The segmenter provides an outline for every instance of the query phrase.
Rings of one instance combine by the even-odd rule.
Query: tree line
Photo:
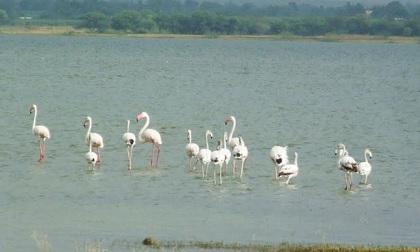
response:
[[[266,35],[271,34],[322,35],[330,33],[341,34],[362,34],[412,36],[420,36],[420,5],[414,6],[405,6],[395,0],[384,5],[367,8],[360,3],[356,4],[347,3],[338,7],[329,7],[292,3],[285,5],[255,6],[249,3],[238,5],[231,3],[221,4],[207,1],[199,2],[192,0],[140,0],[122,1],[86,0],[0,0],[0,24],[5,23],[13,24],[19,16],[29,16],[40,19],[66,19],[77,20],[78,26],[88,28],[96,32],[104,32],[111,29],[118,31],[137,33],[211,34],[239,34]]]

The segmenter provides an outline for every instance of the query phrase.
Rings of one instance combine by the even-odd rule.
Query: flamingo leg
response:
[[[279,178],[278,173],[277,166],[273,167],[275,168],[275,179],[278,179]]]
[[[42,141],[40,138],[39,143],[39,161],[38,159],[39,162],[42,161],[42,142],[40,141]]]
[[[236,159],[234,159],[233,162],[232,170],[233,174],[234,176],[236,172]]]
[[[214,177],[213,175],[214,184],[216,184],[216,168],[214,164],[213,163],[213,167]]]
[[[241,165],[241,169],[240,178],[242,178],[243,172],[244,164],[246,160],[247,159],[243,160],[242,159]]]
[[[208,173],[208,169],[209,165],[207,162],[205,172],[205,177],[207,177]]]
[[[131,153],[132,149],[130,145],[128,145],[127,148],[128,162],[128,169],[131,170]]]
[[[219,166],[219,173],[220,171],[219,176],[219,181],[221,186],[222,182],[222,172],[223,162],[222,165]]]
[[[101,161],[100,153],[99,148],[100,147],[95,148],[97,149],[97,154],[98,158],[97,163],[100,163]]]
[[[202,174],[202,178],[206,177],[205,176],[204,171],[204,166],[202,162],[201,166]]]
[[[158,165],[160,150],[160,145],[156,145],[157,151],[156,162],[155,167],[159,166]]]
[[[191,166],[192,158],[193,157],[189,157],[189,170],[192,170]]]
[[[153,167],[153,161],[155,158],[155,146],[153,143],[152,148],[152,157],[150,159],[150,166]]]

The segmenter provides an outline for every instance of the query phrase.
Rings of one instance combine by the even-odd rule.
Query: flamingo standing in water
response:
[[[227,132],[224,132],[223,142],[222,149],[221,147],[220,151],[224,156],[224,162],[226,171],[227,171],[227,167],[230,161],[231,157],[231,151],[226,147],[226,143],[228,139]]]
[[[96,164],[98,160],[98,156],[97,153],[93,152],[92,149],[92,141],[90,141],[89,144],[89,151],[85,154],[85,158],[89,166],[89,169],[93,170],[93,169]]]
[[[159,132],[153,129],[148,128],[150,120],[150,118],[147,112],[140,112],[142,113],[138,113],[136,118],[137,122],[145,118],[146,120],[145,124],[143,126],[138,134],[139,141],[142,143],[152,143],[152,147],[151,166],[156,168],[158,164],[158,162],[160,151],[160,147],[162,144],[162,140]],[[155,158],[155,153],[156,149],[157,151],[156,157]]]
[[[234,160],[233,163],[233,173],[235,174],[236,165],[235,162],[237,160],[241,160],[241,167],[240,178],[242,178],[244,166],[244,164],[246,161],[248,157],[248,149],[244,142],[243,143],[242,137],[239,137],[239,145],[235,146],[232,153],[233,153]]]
[[[127,146],[127,151],[129,164],[128,165],[128,169],[131,170],[132,162],[132,152],[134,147],[136,143],[136,137],[134,133],[129,132],[130,122],[130,120],[127,120],[127,132],[123,134],[122,138],[124,142]]]
[[[211,131],[210,130],[206,130],[205,134],[205,138],[206,148],[202,148],[199,150],[199,154],[197,156],[198,160],[196,160],[201,162],[202,176],[203,178],[208,175],[207,174],[209,164],[211,161],[211,152],[209,148],[208,139],[208,137],[209,135],[212,140],[213,136],[213,135]],[[204,170],[204,164],[206,166],[205,173]]]
[[[364,182],[363,182],[366,186],[368,177],[370,175],[372,168],[372,167],[368,160],[368,155],[370,159],[371,157],[372,159],[372,154],[370,150],[369,149],[365,149],[364,153],[365,161],[359,163],[359,174],[364,178]]]
[[[279,170],[278,177],[287,177],[286,184],[289,184],[290,179],[297,176],[299,171],[298,162],[298,155],[296,151],[295,153],[295,157],[294,164],[289,164],[287,163],[281,166]]]
[[[279,177],[279,170],[277,170],[283,166],[283,165],[288,164],[288,156],[287,151],[288,147],[286,146],[273,146],[270,152],[270,158],[273,162],[275,166],[275,178],[278,179]]]
[[[39,142],[40,146],[39,145],[40,150],[39,155],[39,162],[43,160],[45,157],[45,144],[46,140],[50,138],[50,134],[49,130],[46,126],[40,125],[36,125],[37,113],[37,105],[33,104],[30,108],[29,110],[30,114],[34,113],[34,118],[33,122],[32,129],[34,135],[39,138]]]
[[[192,143],[192,133],[190,129],[188,129],[187,132],[187,140],[190,142],[186,145],[185,150],[187,155],[189,159],[189,168],[191,171],[192,160],[193,156],[195,159],[199,153],[199,147],[196,143]],[[193,170],[195,170],[195,166],[194,164]]]
[[[346,185],[345,190],[351,190],[352,182],[352,173],[354,172],[358,172],[358,165],[354,158],[350,156],[349,155],[344,144],[340,143],[341,144],[338,144],[336,149],[335,151],[335,155],[338,155],[338,159],[337,164],[339,169],[345,172],[345,179]]]
[[[229,135],[228,142],[229,147],[233,150],[234,147],[240,144],[240,141],[238,137],[233,137],[233,134],[236,128],[236,119],[234,116],[230,116],[226,118],[224,122],[226,126],[229,123],[227,122],[232,122],[232,127]],[[243,144],[245,144],[243,141],[242,139]]]
[[[88,146],[92,145],[92,148],[96,148],[97,158],[97,163],[101,162],[100,153],[99,149],[101,149],[105,146],[104,145],[103,139],[101,135],[97,133],[91,132],[92,124],[92,118],[89,116],[88,115],[85,119],[83,124],[84,128],[88,128],[85,138],[85,141]]]
[[[214,183],[215,185],[216,183],[216,166],[219,166],[219,183],[222,184],[222,168],[225,161],[226,156],[224,154],[221,150],[222,144],[219,140],[217,149],[215,151],[211,152],[211,161],[213,164],[213,169],[214,177],[213,175]]]

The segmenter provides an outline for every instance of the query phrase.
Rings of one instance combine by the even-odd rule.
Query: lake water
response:
[[[0,36],[0,140],[0,251],[38,251],[37,240],[45,240],[54,251],[75,251],[87,243],[99,242],[106,248],[125,251],[124,243],[134,243],[149,235],[164,240],[189,240],[252,243],[329,243],[420,246],[420,45],[288,42],[278,41],[254,41],[138,39],[119,37]],[[192,129],[193,141],[204,147],[204,131],[210,128],[218,140],[231,126],[224,126],[224,117],[233,114],[237,120],[237,134],[242,135],[248,146],[250,154],[242,181],[229,172],[221,185],[214,185],[211,179],[202,180],[199,172],[188,172],[185,153],[186,129]],[[137,133],[141,125],[135,122],[136,113],[147,110],[151,118],[151,127],[160,131],[163,139],[159,169],[148,168],[148,160],[151,146],[139,144],[134,149],[134,167],[130,173],[127,169],[126,150],[121,138],[126,129],[126,119],[132,119],[131,129]],[[365,146],[373,151],[373,169],[368,186],[358,186],[359,176],[354,176],[354,189],[350,192],[344,192],[344,175],[336,168],[335,145],[341,142],[345,143],[351,155],[360,161]],[[267,154],[274,144],[289,145],[289,159],[293,161],[293,151],[299,152],[300,175],[288,186],[273,179],[274,167]],[[103,164],[94,172],[88,172],[84,154],[87,150],[84,142],[85,130],[81,123],[86,115],[93,117],[93,130],[104,135]],[[38,163],[38,142],[31,132],[32,118],[28,109],[32,103],[38,104],[38,123],[49,127],[52,137],[47,143],[47,157],[44,163]],[[214,139],[210,144],[213,149],[217,143]]]

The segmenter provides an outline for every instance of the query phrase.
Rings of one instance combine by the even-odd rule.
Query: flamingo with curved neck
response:
[[[368,176],[370,175],[372,168],[371,164],[369,162],[367,157],[372,158],[372,153],[367,147],[364,152],[364,156],[365,160],[364,162],[359,163],[359,173],[364,179],[363,183],[366,185],[367,183]]]
[[[199,146],[195,143],[192,142],[192,133],[191,129],[188,129],[187,132],[187,137],[188,143],[185,148],[186,153],[189,159],[189,169],[195,170],[195,164],[192,168],[192,158],[197,158],[197,156],[199,152]]]
[[[129,161],[128,165],[128,169],[131,170],[132,162],[132,155],[133,149],[136,143],[136,137],[134,133],[129,132],[130,124],[130,120],[127,120],[127,129],[126,133],[123,134],[122,138],[124,142],[127,146],[127,150],[128,160]]]
[[[236,146],[240,144],[239,138],[237,137],[233,137],[234,132],[236,128],[236,118],[234,116],[230,116],[226,118],[224,123],[225,123],[226,126],[229,123],[227,122],[232,122],[232,127],[229,134],[228,140],[228,144],[231,149],[232,149]]]
[[[211,161],[211,152],[209,148],[208,137],[209,135],[212,140],[213,136],[213,135],[211,131],[210,130],[206,130],[205,135],[205,140],[206,148],[201,148],[197,156],[198,160],[196,160],[201,162],[202,178],[203,176],[203,178],[207,176],[208,168],[209,164]],[[206,166],[205,172],[204,170],[204,166]]]
[[[91,132],[92,124],[92,118],[89,116],[87,116],[83,124],[84,128],[88,128],[86,134],[85,139],[86,143],[89,147],[90,144],[92,144],[92,148],[96,148],[96,152],[98,157],[97,162],[98,163],[99,163],[101,159],[100,157],[100,153],[99,149],[101,149],[105,146],[104,145],[103,139],[101,135],[97,133]]]
[[[143,143],[152,143],[152,151],[151,162],[150,162],[152,167],[157,167],[159,158],[160,151],[160,147],[162,144],[162,140],[159,132],[153,129],[148,128],[150,122],[150,118],[147,112],[140,112],[142,113],[138,113],[136,118],[137,122],[143,119],[145,119],[145,123],[141,129],[140,130],[138,134],[139,141]],[[155,154],[156,150],[157,152],[156,156]]]
[[[39,138],[39,162],[43,160],[45,157],[45,144],[46,140],[50,138],[50,134],[49,130],[46,126],[40,125],[36,125],[37,113],[37,105],[33,104],[32,105],[29,110],[30,114],[34,113],[34,117],[32,127],[32,131],[35,136]]]

